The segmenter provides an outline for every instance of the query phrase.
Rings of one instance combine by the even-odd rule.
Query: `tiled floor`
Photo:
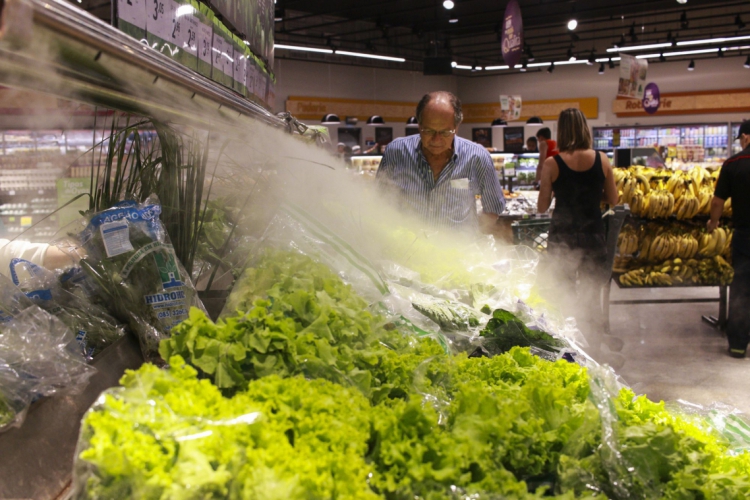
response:
[[[750,358],[735,359],[728,356],[726,339],[720,331],[701,321],[701,315],[718,316],[718,303],[705,303],[626,305],[612,305],[610,316],[612,334],[624,341],[623,355],[624,363],[617,373],[639,394],[645,394],[652,400],[674,401],[680,399],[705,406],[715,401],[730,405],[750,415]],[[649,298],[718,297],[718,288],[620,290],[613,283],[611,299],[640,300]]]

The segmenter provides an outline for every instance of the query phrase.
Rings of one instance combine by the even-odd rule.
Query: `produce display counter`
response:
[[[97,370],[83,391],[77,394],[63,394],[39,400],[30,407],[23,425],[19,428],[12,428],[0,434],[0,498],[21,498],[50,499],[63,498],[71,483],[75,451],[82,417],[104,390],[117,385],[125,370],[138,368],[144,361],[137,341],[133,335],[126,335],[95,358],[92,364]]]

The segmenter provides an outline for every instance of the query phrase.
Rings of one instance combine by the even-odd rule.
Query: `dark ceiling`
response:
[[[284,19],[276,22],[276,43],[317,47],[327,47],[407,58],[407,63],[393,63],[277,49],[275,57],[370,65],[419,70],[426,55],[451,56],[459,65],[503,65],[499,41],[500,25],[507,1],[487,0],[456,0],[453,10],[444,9],[442,0],[277,0],[277,17]],[[683,5],[674,0],[635,0],[627,1],[519,0],[523,17],[525,41],[531,52],[529,59],[544,62],[566,60],[569,49],[581,59],[593,53],[598,57],[605,57],[607,48],[624,41],[628,46],[668,41],[668,37],[683,40],[750,35],[750,5],[749,1],[689,0]],[[574,32],[568,31],[566,24],[572,16],[580,23]],[[454,23],[448,22],[452,14],[459,20]]]

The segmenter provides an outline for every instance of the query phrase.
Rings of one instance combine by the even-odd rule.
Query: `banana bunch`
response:
[[[650,262],[664,261],[675,256],[681,239],[676,235],[668,233],[656,235],[651,242],[646,253],[641,253],[640,256]]]
[[[718,285],[716,284],[726,285],[731,284],[734,276],[734,271],[731,265],[721,256],[717,255],[710,259],[704,259],[698,262],[697,270],[700,283],[706,285]]]
[[[698,197],[700,201],[699,209],[698,210],[698,214],[703,215],[710,215],[711,203],[713,196],[714,189],[710,186],[705,185],[700,188]]]
[[[686,191],[683,195],[677,199],[674,208],[674,213],[678,220],[690,219],[698,214],[701,204],[698,198],[690,191]]]
[[[639,248],[639,239],[637,234],[632,227],[627,227],[621,231],[618,237],[618,253],[622,256],[634,254]]]
[[[705,257],[712,257],[722,255],[731,243],[733,232],[734,231],[719,227],[710,234],[706,232],[704,232],[700,239],[699,246],[699,255]]]
[[[620,284],[624,286],[673,286],[673,281],[671,276],[665,273],[655,271],[647,272],[642,269],[636,269],[624,274],[620,275],[619,280]]]
[[[648,193],[650,189],[649,179],[632,167],[626,170],[620,169],[614,169],[620,171],[615,178],[616,183],[619,195],[621,192],[619,203],[632,205],[632,199],[639,191],[642,196]]]
[[[629,256],[616,255],[614,259],[612,272],[617,273],[627,273],[632,262],[633,258]]]
[[[675,253],[676,257],[683,259],[691,259],[696,256],[699,250],[699,243],[693,234],[688,233],[688,234],[679,235],[678,240],[677,249]]]
[[[652,219],[669,217],[673,212],[675,205],[675,199],[673,195],[664,189],[649,190],[649,192],[646,198],[645,206],[641,207],[641,211],[640,215]]]

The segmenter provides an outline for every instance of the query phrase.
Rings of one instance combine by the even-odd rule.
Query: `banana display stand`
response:
[[[710,171],[700,166],[687,170],[675,170],[632,166],[614,169],[620,201],[630,207],[632,214],[619,234],[613,266],[613,280],[622,288],[719,287],[719,298],[671,298],[607,301],[611,304],[680,303],[719,302],[719,316],[702,318],[714,326],[725,327],[727,314],[727,286],[731,283],[734,273],[731,263],[731,244],[733,229],[725,222],[710,235],[705,228],[709,215],[712,196],[719,170]],[[726,201],[723,217],[731,216],[731,203]]]

